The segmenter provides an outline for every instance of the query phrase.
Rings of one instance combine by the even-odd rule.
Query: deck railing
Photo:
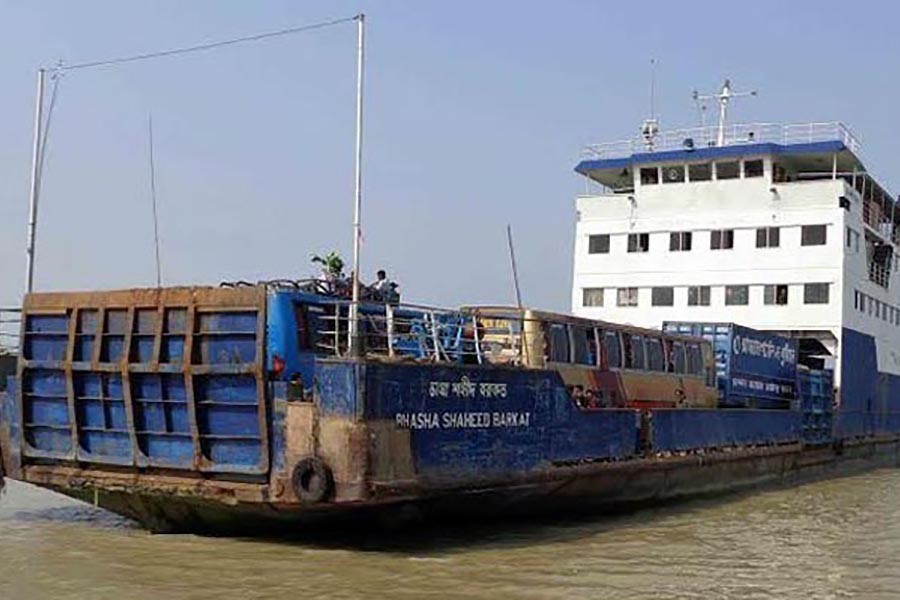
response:
[[[758,143],[794,144],[827,141],[839,141],[856,154],[861,148],[859,141],[842,122],[813,122],[796,124],[756,123],[727,125],[725,129],[725,146]],[[661,131],[653,138],[652,149],[644,137],[638,136],[630,139],[589,145],[584,148],[583,157],[587,159],[601,159],[630,156],[631,154],[652,151],[656,152],[694,148],[716,147],[719,128],[715,125],[704,126]]]
[[[364,303],[360,308],[359,347],[366,356],[380,356],[438,363],[456,363],[477,364],[492,363],[523,364],[523,329],[524,317],[490,317],[464,310],[450,310],[418,305],[403,305]],[[316,335],[318,349],[328,355],[345,357],[350,354],[350,302],[339,300],[331,304],[328,313],[320,317],[322,324]]]

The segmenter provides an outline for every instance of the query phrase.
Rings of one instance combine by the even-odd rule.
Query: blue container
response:
[[[803,439],[806,444],[821,445],[830,443],[833,438],[833,372],[829,370],[812,370],[801,366],[798,371],[798,383],[800,394],[800,408],[803,415]]]
[[[798,346],[796,340],[730,323],[676,322],[664,322],[663,327],[665,331],[707,339],[712,343],[715,354],[720,405],[727,407],[762,408],[789,408],[798,395],[797,384],[797,368]]]

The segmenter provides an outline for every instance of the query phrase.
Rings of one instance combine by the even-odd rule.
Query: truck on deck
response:
[[[392,515],[393,511],[474,516],[631,505],[696,494],[719,492],[877,463],[893,464],[900,452],[896,431],[881,430],[862,437],[836,437],[831,424],[831,379],[802,369],[796,383],[802,401],[781,409],[731,408],[720,400],[713,344],[699,337],[518,308],[471,307],[454,310],[371,301],[359,304],[357,327],[351,327],[350,302],[296,283],[269,284],[28,294],[23,302],[17,368],[0,400],[0,463],[6,476],[85,500],[134,519],[153,531],[262,532],[318,520]]]

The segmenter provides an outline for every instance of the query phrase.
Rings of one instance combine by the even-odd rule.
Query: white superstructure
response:
[[[802,355],[826,357],[825,363],[840,360],[843,327],[869,335],[876,339],[879,371],[900,374],[900,303],[897,252],[900,215],[895,202],[867,172],[859,156],[859,144],[846,127],[838,123],[791,125],[754,124],[720,125],[660,133],[624,142],[591,146],[576,170],[600,187],[596,192],[578,197],[572,304],[575,315],[659,328],[664,320],[734,322],[760,329],[782,332],[800,338]]]

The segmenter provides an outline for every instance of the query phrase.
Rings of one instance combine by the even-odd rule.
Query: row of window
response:
[[[661,183],[675,183],[717,180],[739,179],[743,173],[743,178],[755,178],[764,176],[764,167],[763,160],[758,160],[734,161],[723,161],[712,163],[678,164],[644,167],[640,168],[640,179],[641,185],[653,185]]]
[[[830,283],[805,283],[803,289],[803,304],[828,304]],[[785,284],[763,285],[763,305],[787,305],[789,298],[789,286]],[[724,290],[724,305],[729,306],[748,306],[750,285],[725,285]],[[711,306],[711,286],[688,286],[687,291],[687,306]],[[658,286],[651,288],[651,306],[674,306],[674,286]],[[638,287],[623,287],[616,289],[616,307],[638,307]],[[587,307],[597,307],[604,306],[605,296],[605,288],[582,288],[582,306]]]
[[[900,326],[900,308],[885,303],[855,289],[854,294],[854,308],[859,312],[890,323],[896,326]]]
[[[686,342],[669,339],[664,336],[644,335],[621,331],[557,323],[550,323],[546,331],[546,359],[551,362],[560,362],[599,366],[604,369],[619,368],[655,371],[700,376],[704,375],[703,357],[700,343]]]
[[[808,246],[826,245],[827,241],[827,225],[803,225],[801,229],[801,246]],[[780,246],[780,227],[764,227],[756,229],[756,248],[775,248]],[[734,229],[723,229],[710,231],[710,250],[725,250],[734,248]],[[694,232],[688,231],[670,232],[669,245],[669,251],[691,251],[693,244]],[[627,252],[632,253],[640,253],[649,252],[650,244],[650,233],[628,233],[627,238]],[[590,234],[588,238],[588,254],[605,254],[610,252],[610,234]],[[848,248],[850,243],[850,230],[848,230]]]

